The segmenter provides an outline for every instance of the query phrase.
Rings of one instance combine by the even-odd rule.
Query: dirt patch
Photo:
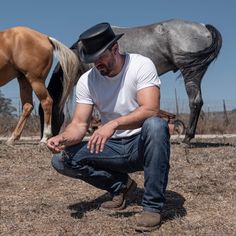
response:
[[[79,180],[73,179],[59,175],[52,168],[50,164],[51,154],[47,149],[34,143],[25,143],[21,142],[12,147],[7,146],[3,143],[0,144],[0,201],[1,205],[0,214],[0,235],[7,235],[95,235],[113,236],[126,235],[140,235],[134,231],[135,221],[135,214],[142,211],[141,202],[143,191],[143,172],[138,172],[131,175],[137,182],[138,186],[135,198],[124,211],[115,213],[104,213],[98,209],[100,204],[109,198],[108,194],[89,185]],[[192,148],[186,148],[177,141],[172,141],[171,154],[171,167],[168,187],[166,195],[167,200],[163,212],[163,222],[160,229],[147,235],[235,235],[236,229],[236,181],[235,177],[236,169],[236,139],[221,139],[207,140],[196,141]]]

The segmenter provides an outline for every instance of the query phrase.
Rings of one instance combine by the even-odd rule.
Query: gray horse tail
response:
[[[205,25],[207,29],[208,29],[212,36],[212,41],[211,45],[207,48],[198,52],[194,52],[180,53],[179,56],[180,61],[178,64],[178,66],[184,78],[192,79],[196,78],[201,80],[211,62],[215,60],[217,57],[220,51],[222,44],[222,37],[219,31],[213,26],[208,24],[209,25]]]

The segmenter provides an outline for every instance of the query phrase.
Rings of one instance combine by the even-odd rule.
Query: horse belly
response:
[[[0,86],[2,86],[6,84],[12,80],[13,79],[17,77],[17,72],[9,65],[3,65],[5,66],[1,66],[0,71]]]

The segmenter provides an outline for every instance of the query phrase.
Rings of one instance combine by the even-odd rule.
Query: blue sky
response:
[[[114,25],[125,27],[139,26],[174,18],[190,20],[213,25],[221,32],[223,39],[223,46],[217,60],[210,66],[202,82],[202,91],[204,102],[204,108],[210,107],[210,109],[218,110],[222,110],[222,102],[224,98],[228,109],[236,108],[236,80],[235,76],[236,62],[235,58],[236,50],[236,17],[235,13],[236,7],[236,0],[230,0],[225,1],[209,0],[202,1],[180,0],[176,1],[170,0],[149,0],[145,1],[129,0],[123,0],[115,1],[107,0],[91,1],[69,0],[65,1],[47,0],[36,1],[28,0],[2,0],[1,4],[0,27],[1,31],[7,28],[21,25],[29,27],[49,35],[59,40],[69,47],[76,41],[80,33],[95,24],[106,21]],[[181,104],[186,107],[187,97],[182,79],[175,80],[178,75],[171,72],[161,76],[162,86],[162,106],[171,111],[174,107],[175,88],[177,91],[178,97]],[[0,88],[6,97],[11,98],[15,104],[18,104],[19,91],[17,79]]]

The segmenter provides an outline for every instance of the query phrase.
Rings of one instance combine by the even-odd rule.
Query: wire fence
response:
[[[205,113],[210,112],[220,112],[224,111],[224,105],[226,110],[227,111],[231,111],[235,109],[236,109],[236,99],[208,99],[204,99],[204,104],[201,110],[205,112]],[[181,99],[165,98],[161,100],[161,109],[173,113],[177,113],[177,109],[179,113],[189,113],[190,111],[189,107],[189,103],[187,99]],[[20,107],[22,107],[20,99],[16,97],[13,97],[9,99],[13,100],[12,101],[12,105],[17,109],[16,114],[18,116],[20,115],[22,108]],[[32,114],[37,115],[38,115],[38,111],[39,101],[36,99],[34,99],[34,109],[32,113]],[[65,107],[66,111],[71,111],[71,115],[73,111],[73,105],[72,107],[68,105],[69,107],[66,108]]]
[[[207,100],[206,99],[199,118],[197,127],[196,134],[236,134],[236,100],[229,100],[224,100]],[[161,104],[161,109],[177,115],[177,119],[181,121],[186,128],[188,126],[189,118],[189,108],[188,101],[184,99],[162,99]],[[0,135],[3,136],[9,137],[16,126],[19,116],[21,112],[21,103],[19,98],[11,98],[12,104],[17,110],[14,117],[9,117],[9,119],[0,115]],[[23,131],[23,136],[31,135],[33,136],[35,135],[40,136],[40,124],[39,120],[38,111],[39,101],[34,99],[34,109],[26,124],[26,126]],[[65,113],[67,116],[63,126],[65,126],[70,120],[71,115],[74,109],[68,106],[72,106],[69,102],[65,108]]]

